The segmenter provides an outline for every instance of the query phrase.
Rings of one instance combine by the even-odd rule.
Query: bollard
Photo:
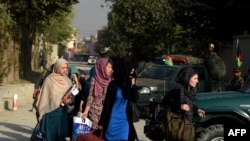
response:
[[[13,110],[17,110],[17,104],[18,94],[14,94],[13,97]]]

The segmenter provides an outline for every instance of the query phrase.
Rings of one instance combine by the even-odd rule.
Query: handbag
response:
[[[40,123],[39,121],[36,125],[30,138],[30,141],[46,141],[46,137],[45,134],[40,131]]]
[[[104,141],[103,136],[103,130],[101,129],[97,129],[99,130],[94,130],[89,133],[83,134],[79,134],[77,138],[77,141]]]
[[[187,120],[182,117],[181,117],[176,114],[172,112],[167,112],[167,123],[165,128],[166,134],[166,139],[169,141],[194,141],[195,137],[195,129],[191,122]]]
[[[136,103],[132,102],[131,103],[132,117],[132,121],[134,122],[138,122],[140,119],[140,109],[138,105]]]
[[[77,136],[80,134],[84,134],[89,133],[91,132],[92,122],[93,121],[90,121],[87,117],[85,120],[81,120],[83,119],[79,116],[74,116],[73,119],[73,124],[72,137],[72,141],[76,141],[77,140]]]

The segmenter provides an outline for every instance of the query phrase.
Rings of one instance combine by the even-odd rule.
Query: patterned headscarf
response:
[[[106,94],[107,88],[108,85],[111,80],[111,76],[113,75],[107,75],[106,72],[106,67],[108,64],[109,59],[107,58],[99,58],[96,63],[95,66],[95,73],[94,77],[95,81],[94,88],[94,96],[99,96],[102,91],[103,88],[103,94]]]

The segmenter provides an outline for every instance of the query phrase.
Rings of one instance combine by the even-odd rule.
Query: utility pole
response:
[[[77,47],[78,49],[77,43],[78,45],[78,39],[77,41],[78,35],[77,37],[78,32],[76,28],[75,41],[76,53],[78,52]]]

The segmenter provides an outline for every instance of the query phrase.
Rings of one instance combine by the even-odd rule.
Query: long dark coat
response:
[[[108,87],[106,95],[104,104],[103,109],[99,123],[99,125],[102,125],[103,127],[103,134],[106,131],[109,124],[110,119],[113,105],[114,105],[116,98],[117,89],[117,85],[115,81],[111,81]],[[138,99],[138,94],[136,88],[136,86],[133,86],[128,93],[130,93],[129,97],[128,98],[127,111],[126,109],[127,115],[129,126],[129,141],[133,141],[138,140],[137,134],[133,124],[132,117],[131,105],[131,101],[136,102]]]

